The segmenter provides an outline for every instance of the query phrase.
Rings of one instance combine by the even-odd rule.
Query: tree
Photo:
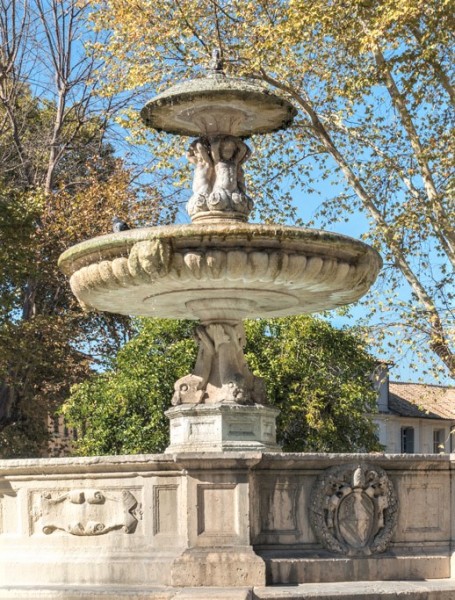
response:
[[[140,320],[138,334],[120,350],[115,359],[112,370],[100,374],[93,373],[91,378],[73,387],[69,398],[61,408],[68,423],[84,434],[78,436],[77,453],[83,455],[100,455],[162,452],[168,444],[168,427],[164,411],[169,407],[175,381],[190,371],[196,358],[196,345],[192,337],[193,323],[184,321],[174,321],[158,319]]]
[[[144,197],[131,185],[134,175],[116,155],[107,135],[112,115],[129,98],[102,98],[97,95],[99,61],[85,44],[102,39],[87,28],[87,6],[72,0],[9,0],[0,2],[0,373],[0,456],[5,457],[38,455],[44,450],[47,437],[47,414],[55,411],[73,384],[86,377],[95,363],[115,352],[130,335],[129,319],[109,315],[84,314],[73,298],[66,280],[57,268],[58,255],[69,246],[86,238],[111,231],[113,214],[141,222],[145,215],[140,200]],[[147,215],[153,223],[157,214],[151,202]]]
[[[395,356],[406,344],[419,351],[422,358],[432,355],[453,375],[455,362],[451,340],[453,333],[453,290],[451,286],[455,258],[453,185],[450,147],[453,139],[450,128],[455,93],[450,80],[452,29],[452,8],[450,0],[384,0],[337,0],[331,3],[324,0],[260,0],[246,3],[239,0],[167,0],[157,3],[140,0],[130,4],[119,0],[93,0],[96,27],[113,32],[104,56],[110,66],[110,88],[154,90],[182,78],[195,75],[206,67],[213,47],[221,51],[227,73],[252,77],[290,98],[301,112],[291,129],[269,139],[254,141],[262,156],[251,162],[250,182],[256,200],[274,217],[280,214],[280,181],[294,189],[313,192],[319,180],[331,180],[343,189],[334,198],[324,197],[319,216],[324,227],[359,210],[369,218],[370,228],[366,236],[386,258],[381,293],[386,296],[385,310],[372,298],[371,310],[377,314],[374,338],[380,342],[388,328],[396,334]],[[169,157],[183,152],[169,140],[163,166],[169,166]],[[285,192],[284,216],[295,217],[289,202],[289,192]],[[125,122],[138,129],[130,115]]]
[[[375,410],[376,396],[371,379],[375,364],[358,337],[352,332],[335,329],[325,321],[307,316],[246,321],[247,342],[246,357],[254,373],[265,378],[270,403],[280,408],[281,412],[278,422],[278,441],[288,451],[359,451],[379,449],[374,425],[367,415]],[[139,324],[138,335],[123,347],[116,358],[113,369],[101,374],[93,374],[90,379],[74,387],[62,410],[68,422],[83,433],[76,445],[76,452],[81,455],[162,452],[168,444],[168,424],[163,412],[169,407],[175,380],[190,372],[196,357],[196,345],[192,338],[193,322],[156,319],[144,319]]]
[[[309,316],[300,316],[267,320],[251,320],[246,323],[247,342],[246,357],[254,373],[265,379],[270,401],[281,410],[277,425],[278,440],[285,451],[348,452],[378,450],[379,446],[375,434],[375,426],[368,416],[376,411],[377,394],[372,385],[372,376],[377,365],[354,330],[335,329],[326,321]]]
[[[54,194],[52,205],[44,205],[45,199],[34,191],[10,190],[0,197],[0,236],[1,244],[0,255],[1,273],[0,296],[0,444],[2,457],[37,455],[43,451],[47,438],[47,414],[55,412],[68,393],[71,385],[87,377],[94,365],[116,351],[124,342],[130,329],[127,319],[94,313],[84,314],[72,295],[65,277],[58,271],[57,260],[62,251],[73,243],[110,229],[112,213],[123,214],[129,212],[135,199],[129,184],[129,173],[119,165],[105,172],[105,182],[96,171],[86,177],[85,186],[69,193],[64,191]],[[27,293],[33,281],[33,298],[29,300]],[[33,302],[33,310],[28,316],[23,314]],[[37,218],[42,225],[37,228]]]

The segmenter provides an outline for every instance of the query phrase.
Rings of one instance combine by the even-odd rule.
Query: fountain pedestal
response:
[[[216,403],[208,405],[182,405],[171,408],[165,413],[170,421],[170,444],[165,453],[184,452],[201,452],[250,451],[276,452],[281,450],[276,441],[276,418],[279,413],[278,409],[261,405],[246,406],[237,404]]]

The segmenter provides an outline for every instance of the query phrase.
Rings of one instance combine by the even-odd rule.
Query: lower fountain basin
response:
[[[60,256],[59,266],[70,278],[71,288],[83,306],[104,311],[141,316],[199,319],[204,322],[215,320],[238,320],[250,317],[274,317],[316,312],[352,303],[365,294],[375,280],[382,264],[379,254],[366,244],[342,235],[322,231],[274,225],[204,223],[136,229],[98,237],[81,243],[69,249]]]

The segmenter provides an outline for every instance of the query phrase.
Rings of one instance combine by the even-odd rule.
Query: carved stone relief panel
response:
[[[411,506],[413,510],[403,510],[399,524],[398,533],[401,541],[410,542],[419,542],[424,539],[430,541],[446,542],[449,538],[450,524],[450,513],[447,509],[450,504],[450,489],[445,472],[438,473],[433,471],[429,477],[429,472],[419,472],[405,475],[402,479],[399,491],[400,504],[405,507]]]
[[[299,485],[283,481],[281,482],[276,482],[272,485],[261,487],[260,493],[261,534],[272,533],[276,535],[291,535],[298,536],[300,532],[298,527],[297,518],[299,491]]]
[[[393,486],[385,471],[379,467],[363,463],[357,463],[332,467],[320,475],[313,488],[310,505],[310,519],[313,530],[320,543],[329,551],[350,556],[365,556],[376,553],[384,552],[387,548],[396,528],[398,502]]]
[[[53,492],[49,491],[41,493],[39,509],[35,511],[35,518],[38,522],[38,529],[47,535],[59,530],[77,536],[98,536],[114,530],[121,530],[127,533],[134,533],[138,523],[142,518],[142,509],[140,504],[129,490],[113,490],[109,492],[91,489],[74,490]]]

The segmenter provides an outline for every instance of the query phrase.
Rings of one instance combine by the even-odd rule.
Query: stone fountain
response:
[[[194,319],[200,322],[196,329],[199,351],[194,371],[176,382],[172,408],[166,413],[170,419],[171,443],[167,452],[194,451],[254,450],[277,451],[275,421],[277,410],[267,405],[264,382],[248,370],[243,351],[245,341],[242,318],[274,317],[326,310],[355,301],[367,291],[377,276],[382,261],[376,251],[359,241],[331,233],[293,227],[246,223],[254,203],[246,189],[244,167],[252,151],[244,140],[254,134],[266,134],[289,126],[296,112],[290,103],[257,84],[228,76],[217,70],[210,76],[178,84],[150,101],[140,113],[147,126],[159,131],[194,137],[187,152],[188,159],[194,166],[193,192],[187,206],[192,224],[139,229],[104,236],[81,243],[65,252],[60,259],[60,267],[69,276],[73,292],[85,307],[129,315]]]
[[[0,461],[0,599],[183,600],[259,600],[336,598],[374,600],[404,596],[411,600],[453,600],[455,595],[451,566],[455,538],[454,455],[423,456],[342,454],[281,454],[276,443],[275,424],[277,410],[267,405],[264,383],[250,372],[243,356],[244,334],[242,320],[247,317],[276,317],[330,309],[355,301],[370,288],[382,263],[378,254],[367,245],[341,235],[301,228],[247,223],[254,202],[246,189],[244,169],[251,152],[247,140],[250,135],[271,133],[290,124],[296,112],[291,104],[257,84],[216,73],[175,86],[146,104],[141,116],[149,127],[195,138],[189,145],[187,157],[194,166],[193,190],[187,206],[192,224],[137,229],[98,237],[68,249],[59,261],[83,307],[122,314],[196,319],[199,352],[193,372],[177,381],[170,410],[170,445],[163,455],[148,455]]]

